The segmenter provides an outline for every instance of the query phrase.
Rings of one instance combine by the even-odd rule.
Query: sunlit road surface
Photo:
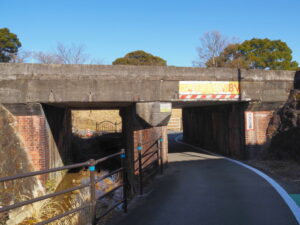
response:
[[[144,196],[139,198],[131,204],[128,213],[114,219],[110,224],[131,225],[298,225],[297,221],[286,204],[272,186],[259,176],[247,169],[226,160],[222,158],[198,152],[192,148],[175,142],[174,138],[171,134],[169,154],[169,167],[166,171],[165,175],[156,177],[151,192]]]

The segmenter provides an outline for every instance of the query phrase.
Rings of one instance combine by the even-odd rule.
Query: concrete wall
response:
[[[189,143],[191,143],[206,149],[222,154],[239,158],[245,158],[244,143],[244,117],[243,112],[245,106],[242,104],[227,104],[229,105],[209,106],[205,107],[185,108],[183,110],[183,130],[184,140]]]
[[[67,105],[77,106],[80,102],[84,107],[98,102],[116,102],[167,101],[180,102],[179,95],[179,81],[240,81],[241,100],[248,100],[268,102],[275,101],[284,101],[287,97],[294,84],[295,71],[240,70],[227,68],[195,68],[173,67],[129,66],[106,66],[84,65],[53,65],[31,64],[8,64],[2,63],[0,66],[0,103],[25,103],[29,102],[48,103],[63,103]]]
[[[43,105],[43,110],[45,118],[46,117],[49,130],[48,129],[48,133],[51,138],[49,139],[50,151],[49,158],[50,168],[60,166],[61,163],[57,163],[60,161],[65,165],[72,164],[73,160],[71,145],[72,129],[71,114],[71,110],[67,108],[61,108],[47,105]]]

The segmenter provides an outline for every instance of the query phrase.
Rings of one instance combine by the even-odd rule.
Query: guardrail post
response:
[[[95,223],[96,215],[96,198],[95,181],[95,160],[93,159],[92,158],[89,162],[90,180],[90,192],[91,210],[91,216],[90,214],[91,220],[91,224],[93,224]]]
[[[121,158],[121,165],[123,169],[123,202],[124,200],[123,205],[124,214],[125,213],[127,213],[127,187],[128,189],[127,183],[127,179],[126,162],[126,158],[125,149],[120,150],[122,151]]]
[[[140,186],[139,184],[140,188],[139,186],[140,190],[140,195],[144,194],[143,193],[143,176],[142,161],[142,156],[141,152],[143,148],[142,149],[142,145],[143,144],[139,143],[137,148],[138,152],[138,156],[139,168],[139,180]]]
[[[159,153],[160,167],[160,173],[163,174],[163,163],[162,150],[163,144],[163,140],[162,136],[159,140],[159,151],[158,149]]]

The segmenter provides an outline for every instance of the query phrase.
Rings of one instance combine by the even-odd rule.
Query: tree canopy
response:
[[[250,40],[247,40],[240,44],[233,44],[229,45],[221,52],[219,56],[214,58],[214,59],[210,59],[206,62],[206,66],[213,67],[213,60],[217,67],[231,67],[235,68],[258,69],[285,70],[296,70],[299,64],[295,61],[292,61],[292,50],[288,47],[286,43],[280,40],[260,39],[255,38]]]
[[[127,54],[123,57],[122,58],[118,58],[111,64],[116,65],[143,65],[162,66],[166,66],[167,62],[163,59],[159,57],[143,51],[141,50],[137,50],[139,51],[134,51]]]
[[[248,65],[246,61],[242,55],[239,50],[239,44],[230,44],[222,51],[218,57],[215,57],[213,60],[212,58],[208,60],[205,64],[208,67],[220,67],[239,68],[248,68]]]
[[[21,43],[18,38],[16,34],[9,32],[11,31],[7,28],[3,28],[1,29],[0,30],[0,62],[8,62],[12,60],[16,55],[18,51],[18,50],[21,46]]]

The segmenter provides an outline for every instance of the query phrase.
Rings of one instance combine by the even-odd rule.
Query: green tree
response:
[[[206,64],[207,67],[214,67],[214,61],[217,67],[230,67],[235,68],[258,69],[285,70],[296,70],[298,66],[298,62],[292,61],[292,50],[288,47],[286,43],[279,40],[262,39],[258,39],[254,38],[254,39],[244,41],[242,44],[235,44],[229,45],[222,51],[218,57],[212,58],[207,61]]]
[[[14,59],[17,54],[18,50],[21,46],[21,43],[18,38],[16,34],[9,32],[11,31],[7,28],[4,28],[0,29],[0,62],[9,62]]]
[[[241,53],[239,50],[239,44],[230,44],[221,52],[219,56],[214,58],[215,59],[210,59],[204,64],[208,67],[220,67],[239,68],[249,68],[249,64],[245,59],[245,58]]]
[[[111,64],[116,65],[143,65],[162,66],[166,66],[166,64],[167,64],[165,60],[157,56],[153,56],[152,54],[145,52],[141,50],[137,50],[139,51],[134,51],[127,54],[123,57],[122,58],[118,58]]]
[[[271,40],[266,38],[264,39],[258,39],[254,38],[254,39],[244,41],[239,47],[239,51],[245,58],[248,62],[249,67],[253,69],[261,69],[284,70],[292,70],[298,67],[298,63],[292,60],[292,51],[284,41],[278,40]]]

